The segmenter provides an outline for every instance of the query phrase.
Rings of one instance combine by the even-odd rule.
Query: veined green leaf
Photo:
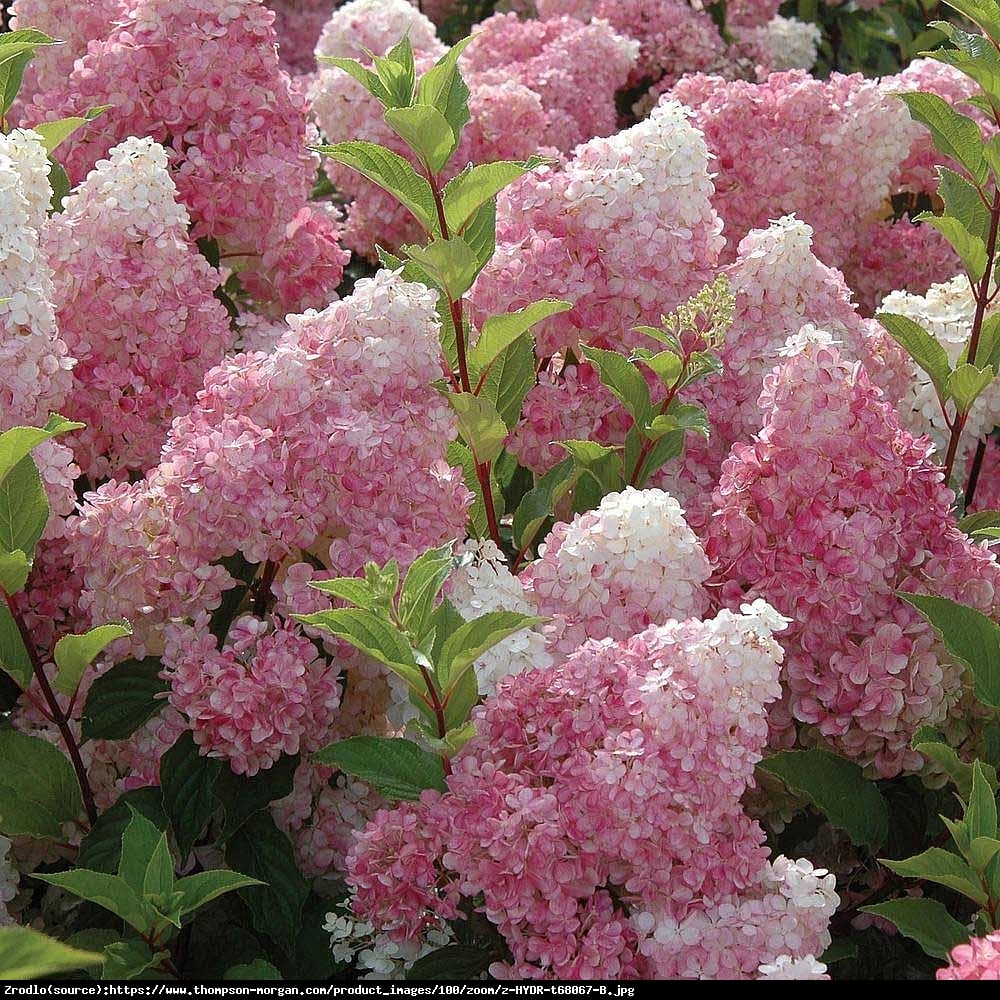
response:
[[[389,108],[384,115],[385,121],[410,147],[429,171],[436,174],[446,165],[457,144],[457,138],[445,117],[434,107],[418,104],[413,106]]]
[[[33,674],[33,667],[18,626],[9,609],[6,600],[0,600],[0,669],[7,673],[23,690],[30,685]]]
[[[948,396],[954,400],[959,413],[968,413],[975,401],[995,379],[996,374],[993,368],[988,365],[984,368],[969,364],[960,364],[949,376],[946,388]]]
[[[977,124],[971,119],[955,110],[948,102],[933,93],[901,93],[900,98],[907,104],[912,118],[922,123],[930,130],[935,147],[944,155],[963,165],[979,184],[984,184],[989,173],[983,152],[983,141]]]
[[[915,221],[925,223],[936,229],[947,239],[962,261],[973,280],[979,281],[985,273],[988,261],[984,241],[971,233],[959,219],[949,216],[939,216],[928,212],[924,212],[915,217]]]
[[[445,397],[457,416],[458,430],[465,443],[472,449],[475,459],[481,463],[491,462],[498,457],[508,434],[508,428],[500,416],[494,403],[485,395],[476,396],[470,393],[455,393],[447,392]]]
[[[47,122],[33,125],[32,129],[42,137],[43,145],[48,153],[52,154],[58,146],[82,126],[94,120],[110,109],[112,105],[102,105],[90,109],[82,116],[72,116],[52,122]]]
[[[102,964],[103,959],[100,953],[74,948],[27,927],[14,925],[0,928],[0,980],[35,980]]]
[[[920,368],[928,374],[939,394],[945,399],[947,394],[947,383],[951,370],[949,358],[944,348],[936,339],[914,320],[902,315],[881,312],[876,315],[876,319],[910,356]]]
[[[567,458],[553,467],[541,477],[533,489],[529,490],[520,503],[514,515],[512,527],[513,540],[522,549],[531,543],[546,520],[552,516],[557,504],[575,484],[581,475],[581,471],[572,458]]]
[[[931,881],[957,891],[981,905],[987,901],[987,896],[975,871],[959,856],[941,848],[933,847],[913,857],[900,860],[879,859],[882,864],[898,874],[908,877]]]
[[[364,66],[360,61],[349,58],[321,55],[317,57],[318,64],[334,67],[347,73],[357,81],[373,96],[386,107],[392,104],[392,96],[376,73]]]
[[[424,790],[433,789],[443,792],[447,790],[443,766],[439,757],[424,750],[416,744],[407,739],[358,736],[336,742],[313,754],[313,760],[328,767],[335,767],[368,783],[379,793],[393,800],[416,801]]]
[[[70,762],[57,747],[45,740],[25,735],[12,729],[0,729],[0,807],[0,832],[9,836],[25,835],[61,840],[63,824],[77,820],[82,808],[80,788]]]
[[[404,625],[410,632],[421,638],[426,632],[436,600],[445,582],[454,568],[453,541],[442,546],[422,553],[411,565],[404,579],[399,602],[400,617]]]
[[[7,594],[13,595],[21,591],[25,585],[31,569],[31,563],[24,551],[19,549],[12,551],[0,550],[0,589]],[[0,648],[2,648],[2,640],[0,640]],[[2,664],[2,656],[0,656],[0,664]]]
[[[118,916],[142,934],[148,932],[160,917],[152,905],[139,897],[121,876],[81,869],[74,869],[66,872],[55,874],[41,874],[35,873],[32,877],[58,887],[104,908]]]
[[[542,299],[513,312],[490,317],[483,324],[478,338],[469,355],[469,364],[480,372],[484,371],[511,345],[538,323],[551,316],[568,310],[573,307],[569,302],[553,299]]]
[[[526,614],[507,611],[498,611],[488,613],[464,624],[447,637],[442,647],[437,669],[441,684],[446,693],[457,686],[463,673],[484,653],[509,636],[541,622],[543,618]]]
[[[0,435],[0,482],[34,449],[43,442],[61,434],[83,428],[84,424],[71,421],[56,414],[51,415],[44,428],[21,426],[14,427]]]
[[[378,603],[378,596],[370,584],[364,579],[353,577],[315,581],[310,581],[309,586],[324,593],[347,601],[355,606],[369,610],[373,609]]]
[[[457,236],[447,240],[435,240],[425,246],[408,246],[404,248],[410,259],[424,269],[438,286],[445,290],[451,300],[456,301],[461,298],[470,287],[481,269],[481,265],[475,253],[462,238]]]
[[[9,552],[20,550],[30,557],[45,528],[49,512],[49,505],[39,471],[32,457],[29,455],[20,460],[0,483],[0,548]]]
[[[967,929],[951,916],[944,904],[936,900],[920,898],[902,898],[879,904],[861,907],[861,911],[873,914],[891,922],[903,935],[917,942],[927,954],[945,961],[954,947],[967,941],[970,935]]]
[[[638,426],[645,427],[652,418],[652,407],[648,385],[639,370],[625,357],[617,352],[584,346],[582,352],[586,358],[598,368],[602,382],[626,408]]]
[[[495,197],[505,188],[525,174],[546,162],[543,158],[532,158],[526,161],[496,161],[489,163],[468,166],[445,185],[442,194],[447,222],[452,233],[460,233],[483,205]]]
[[[459,56],[475,36],[469,36],[456,44],[421,77],[417,85],[416,98],[417,103],[435,107],[444,117],[458,139],[470,119],[468,104],[470,93],[457,66]]]
[[[96,627],[81,635],[72,635],[64,636],[57,641],[54,650],[54,657],[58,672],[53,685],[60,693],[71,695],[76,691],[85,670],[102,651],[113,641],[132,634],[130,622],[124,621],[118,624],[108,624]]]

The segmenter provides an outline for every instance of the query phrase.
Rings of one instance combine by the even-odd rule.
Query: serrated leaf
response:
[[[654,418],[646,432],[646,436],[657,439],[676,431],[684,432],[689,431],[702,434],[706,438],[710,436],[711,430],[707,415],[701,407],[693,404],[685,404],[674,401],[666,413]]]
[[[389,104],[393,108],[404,108],[413,102],[415,79],[415,63],[411,44],[407,33],[385,56],[369,53],[376,71],[390,98]]]
[[[418,104],[413,106],[389,108],[384,115],[385,121],[409,146],[430,172],[436,174],[446,165],[457,144],[457,137],[445,117],[434,107]]]
[[[55,886],[109,910],[142,934],[147,933],[157,920],[158,915],[152,905],[141,899],[122,877],[115,875],[78,868],[66,872],[54,874],[35,874],[31,877]]]
[[[29,454],[13,467],[0,484],[0,548],[8,551],[21,550],[30,556],[44,531],[49,512],[49,506],[43,483],[37,467]]]
[[[939,231],[951,245],[962,261],[973,280],[978,281],[985,275],[988,262],[985,244],[982,239],[970,232],[960,220],[951,216],[939,216],[928,212],[924,212],[915,217],[915,221],[926,223]]]
[[[997,808],[994,791],[985,775],[982,764],[977,760],[972,764],[972,784],[964,818],[968,828],[969,837],[973,843],[980,838],[997,838]]]
[[[296,619],[339,638],[382,663],[405,680],[415,690],[422,690],[424,685],[411,645],[399,631],[372,612],[361,609],[334,609],[306,615],[293,615]]]
[[[265,885],[261,880],[227,870],[212,870],[194,874],[181,879],[176,882],[175,890],[180,894],[179,907],[181,915],[192,912],[214,899],[226,893],[247,887]]]
[[[57,414],[52,414],[43,428],[18,426],[0,434],[0,481],[36,447],[43,442],[61,434],[83,428],[84,424],[71,421]]]
[[[941,767],[955,785],[963,800],[967,800],[972,790],[972,766],[959,758],[955,750],[943,742],[941,736],[926,726],[918,731],[912,742],[913,749],[931,759]],[[990,764],[982,764],[982,775],[994,790],[998,787],[996,771]]]
[[[290,794],[293,787],[293,779],[299,763],[299,755],[285,755],[281,756],[270,768],[260,771],[254,776],[237,775],[229,768],[223,768],[212,790],[224,812],[224,819],[217,840],[223,842],[231,836],[252,816],[265,809],[273,802]]]
[[[468,166],[447,183],[442,192],[446,218],[450,231],[459,234],[484,204],[494,198],[505,188],[544,161],[539,158],[523,162],[515,161],[496,161],[489,163]]]
[[[165,703],[162,697],[168,690],[168,685],[158,677],[163,665],[157,658],[149,657],[142,660],[128,660],[117,665],[94,680],[90,687],[82,713],[82,737],[84,741],[95,739],[122,740],[130,736],[163,708]]]
[[[648,385],[636,366],[625,357],[617,352],[584,346],[582,352],[586,358],[598,368],[601,381],[624,406],[638,426],[646,426],[652,418],[652,407]]]
[[[182,861],[186,860],[195,842],[200,836],[217,808],[213,787],[224,764],[221,760],[201,755],[190,731],[185,731],[163,756],[160,763],[160,782],[164,808],[171,825]]]
[[[433,192],[427,180],[419,175],[411,164],[401,156],[377,144],[358,140],[314,147],[317,152],[330,157],[355,170],[391,194],[407,208],[428,234],[440,236],[440,232]]]
[[[117,981],[144,978],[144,974],[159,966],[164,958],[169,958],[169,952],[163,951],[153,952],[145,941],[137,939],[130,939],[111,943],[104,950],[104,966],[101,976],[102,980]]]
[[[938,192],[944,203],[944,214],[961,220],[968,230],[985,244],[988,238],[990,223],[990,213],[976,189],[965,177],[946,167],[938,166],[939,181]]]
[[[913,119],[922,123],[930,130],[935,147],[943,154],[966,167],[978,183],[982,184],[986,182],[988,171],[983,152],[983,141],[977,124],[971,119],[955,110],[948,102],[934,94],[917,92],[899,95],[907,106]]]
[[[436,665],[441,685],[446,695],[458,685],[464,672],[484,653],[507,637],[543,621],[541,617],[510,611],[490,612],[464,624],[448,637],[442,647],[439,661]]]
[[[45,740],[25,735],[11,729],[0,729],[0,759],[3,763],[0,773],[0,832],[10,837],[22,835],[62,840],[62,824],[77,820],[82,808],[81,794],[75,773],[68,759],[57,747]]]
[[[448,240],[438,239],[424,246],[408,246],[404,248],[409,258],[423,268],[433,280],[434,284],[443,289],[452,301],[457,301],[466,293],[473,283],[482,266],[476,255],[461,236],[454,236]]]
[[[173,881],[173,863],[168,849],[165,854],[158,849],[167,845],[164,831],[150,820],[145,814],[131,807],[128,821],[122,834],[120,857],[116,873],[140,896],[144,895],[148,872],[151,884],[158,885],[148,891],[156,893],[168,891]],[[170,867],[166,873],[165,861]]]
[[[897,596],[913,606],[930,622],[942,639],[949,652],[967,665],[973,674],[977,698],[985,704],[1000,709],[1000,627],[976,610],[939,597],[897,592]]]
[[[624,487],[621,449],[606,447],[592,441],[567,440],[558,442],[560,446],[572,457],[577,467],[591,475],[600,486],[603,495],[620,490]]]
[[[341,70],[349,75],[362,85],[365,89],[381,103],[386,106],[392,103],[392,97],[377,74],[355,59],[325,55],[321,55],[316,57],[319,64],[333,67]]]
[[[979,368],[992,367],[995,372],[1000,371],[1000,313],[994,313],[984,319],[981,330],[974,361],[975,365]],[[968,361],[968,342],[959,356],[959,365]]]
[[[123,836],[135,812],[141,813],[158,829],[166,829],[167,821],[158,787],[145,787],[125,792],[113,805],[100,814],[97,821],[83,840],[77,858],[77,864],[81,867],[112,874],[118,873],[121,859]]]
[[[534,326],[548,317],[568,310],[573,307],[567,301],[552,299],[542,299],[513,312],[490,317],[483,323],[478,339],[469,354],[469,365],[480,372],[485,371],[507,348],[524,335]]]
[[[406,974],[406,980],[448,981],[477,979],[488,969],[495,957],[488,951],[466,945],[447,945],[421,957],[410,967]]]
[[[905,936],[917,942],[926,953],[933,957],[946,960],[954,947],[967,941],[970,934],[965,927],[952,917],[945,906],[937,900],[917,898],[903,898],[883,903],[861,907],[862,911],[876,915],[890,922]]]
[[[512,526],[513,539],[519,548],[524,548],[531,543],[546,520],[552,516],[557,504],[575,484],[581,474],[573,459],[567,458],[553,467],[541,477],[535,487],[526,493],[514,514]]]
[[[946,4],[980,26],[988,34],[994,37],[1000,37],[1000,7],[992,0],[945,0]]]
[[[255,814],[229,840],[226,847],[226,860],[232,870],[260,880],[263,884],[238,890],[247,908],[254,928],[274,941],[283,949],[291,951],[302,925],[302,911],[309,894],[309,884],[299,870],[288,837],[277,828],[269,812],[265,810]]]
[[[987,901],[987,897],[974,870],[959,856],[941,848],[933,847],[913,857],[900,860],[879,859],[881,863],[899,875],[933,882],[951,888],[981,905]]]
[[[31,564],[25,552],[19,549],[12,551],[6,551],[0,550],[0,589],[7,594],[13,595],[21,591],[25,585],[31,569]]]
[[[876,318],[885,329],[903,348],[920,368],[927,373],[941,397],[946,397],[946,387],[951,368],[948,356],[942,345],[920,325],[908,317],[889,313],[877,313]]]
[[[985,528],[1000,527],[1000,510],[985,510],[974,513],[965,517],[959,521],[959,527],[965,534],[970,535]]]
[[[438,756],[430,753],[407,739],[366,736],[357,736],[334,743],[315,753],[312,758],[315,762],[339,769],[370,784],[376,792],[394,801],[416,801],[424,790],[433,789],[443,792],[447,790],[442,762]]]
[[[361,578],[350,577],[308,582],[310,587],[324,593],[347,601],[351,604],[367,610],[373,609],[378,603],[378,597],[369,583]]]
[[[947,395],[954,400],[959,413],[968,413],[976,399],[988,388],[993,381],[996,373],[992,367],[987,366],[983,369],[971,364],[962,364],[955,368],[949,377],[946,387]]]
[[[399,614],[404,627],[421,639],[426,632],[436,599],[454,567],[453,541],[442,546],[422,553],[411,565],[404,579],[399,602]]]
[[[672,350],[665,350],[654,354],[650,351],[636,352],[637,360],[655,373],[665,387],[670,388],[675,384],[682,371],[683,363],[680,357]]]
[[[81,635],[64,636],[58,640],[54,648],[54,660],[59,670],[53,685],[60,693],[71,695],[75,692],[86,669],[101,652],[112,642],[120,638],[129,636],[132,632],[130,623],[124,621],[119,624],[108,624],[96,627]]]
[[[94,120],[110,109],[111,105],[102,105],[90,109],[82,116],[73,116],[50,122],[44,122],[32,126],[33,131],[37,132],[42,138],[42,142],[48,154],[52,154],[59,145],[81,127]]]
[[[445,393],[445,398],[456,414],[459,433],[467,446],[473,451],[475,459],[480,463],[491,462],[498,457],[508,434],[508,429],[492,400],[485,396],[477,396],[470,393],[450,393]]]
[[[74,948],[29,928],[15,925],[0,927],[0,981],[44,979],[53,975],[100,965],[104,957],[99,953]]]
[[[860,767],[853,762],[822,749],[778,751],[757,764],[759,768],[779,778],[793,791],[804,796],[836,827],[844,831],[856,845],[875,848],[884,843],[888,835],[889,823],[888,805],[876,785],[865,778]]]
[[[535,356],[530,338],[524,337],[517,339],[503,351],[491,366],[480,396],[492,401],[504,423],[509,427],[515,427],[521,418],[521,412],[526,395],[536,382]]]
[[[480,269],[486,266],[494,254],[496,245],[496,204],[493,200],[483,205],[466,225],[461,234],[466,243],[472,251],[476,258]]]
[[[458,58],[472,39],[470,35],[456,44],[429,69],[418,81],[416,95],[417,103],[429,105],[439,110],[451,127],[456,137],[460,138],[464,128],[470,119],[468,103],[469,91],[457,66]]]

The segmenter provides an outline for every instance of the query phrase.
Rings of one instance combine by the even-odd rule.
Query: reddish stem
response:
[[[42,663],[19,610],[11,595],[5,594],[6,601],[31,662],[33,673],[47,705],[53,721],[61,735],[78,780],[85,809],[91,826],[97,822],[98,814],[93,793],[79,750],[79,746],[70,726],[66,715],[62,710],[46,675]]]

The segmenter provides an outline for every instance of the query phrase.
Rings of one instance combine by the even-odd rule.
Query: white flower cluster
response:
[[[812,955],[808,955],[803,958],[794,958],[788,955],[777,956],[773,962],[761,964],[758,971],[758,980],[827,980],[827,966],[820,962]]]
[[[433,951],[451,943],[452,939],[451,929],[444,925],[440,928],[430,928],[417,940],[399,942],[392,940],[388,934],[376,931],[372,924],[332,912],[327,914],[324,928],[330,935],[334,959],[343,964],[355,959],[359,970],[364,972],[361,978],[367,980],[401,980],[416,961]]]
[[[179,200],[177,190],[168,168],[168,160],[164,148],[152,139],[131,136],[110,150],[107,158],[99,160],[88,176],[85,194],[72,194],[64,201],[64,211],[69,215],[85,211],[88,206],[101,205],[104,212],[117,214],[118,218],[127,221],[126,234],[133,239],[154,238],[172,227],[188,227],[190,223],[188,211]]]
[[[449,596],[459,613],[468,620],[496,611],[508,611],[530,614],[538,613],[528,598],[521,582],[506,566],[503,555],[491,539],[480,542],[469,540],[459,550],[473,555],[473,560],[456,571],[451,578]],[[545,640],[540,628],[531,628],[514,634],[485,653],[476,663],[475,667],[480,693],[484,696],[494,695],[498,682],[504,677],[530,669],[550,667],[552,659],[545,649]]]
[[[922,325],[943,347],[952,365],[956,364],[969,338],[976,306],[968,279],[962,274],[949,281],[935,284],[922,296],[903,291],[892,291],[882,302],[881,311],[906,316]],[[912,361],[912,375],[908,390],[898,404],[900,415],[913,434],[928,434],[942,456],[947,446],[949,434],[934,387],[929,376]],[[972,407],[964,435],[965,441],[974,441],[1000,423],[1000,382],[994,382],[978,399]]]
[[[343,57],[366,60],[368,50],[382,56],[406,34],[415,52],[430,52],[436,56],[443,53],[444,47],[437,37],[435,25],[415,5],[405,0],[353,0],[333,11],[320,36],[315,51],[317,57],[326,56]]]
[[[12,841],[8,838],[0,835],[0,927],[14,922],[5,905],[12,901],[16,895],[19,879],[19,873],[9,859],[9,853]]]
[[[542,556],[521,576],[540,613],[554,618],[548,628],[550,645],[566,656],[588,638],[626,639],[652,624],[662,624],[670,619],[701,618],[709,605],[703,585],[710,575],[710,565],[676,498],[658,489],[637,490],[628,486],[623,492],[606,495],[597,509],[576,517],[571,524],[558,523],[540,550]]]
[[[820,28],[815,24],[777,15],[765,24],[749,28],[735,27],[734,33],[739,41],[749,46],[755,57],[766,66],[769,71],[784,71],[796,69],[810,70],[816,61],[821,34]]]

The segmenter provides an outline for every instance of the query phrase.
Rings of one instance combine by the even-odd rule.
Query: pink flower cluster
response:
[[[258,293],[269,287],[270,301],[285,312],[325,304],[340,281],[346,257],[336,241],[337,224],[332,216],[306,204],[319,160],[308,151],[307,104],[279,67],[271,14],[259,0],[139,0],[106,36],[92,41],[67,78],[37,94],[24,111],[25,121],[51,121],[99,105],[112,105],[101,118],[72,137],[60,152],[70,178],[78,183],[110,148],[130,135],[151,136],[166,147],[175,183],[192,221],[192,238],[214,238],[227,258],[241,260]],[[292,275],[313,271],[313,279],[301,291],[294,280],[282,280],[282,271],[290,269]],[[304,211],[312,217],[307,226],[299,216]]]
[[[973,938],[966,944],[956,946],[951,952],[949,965],[938,970],[936,974],[936,980],[954,980],[995,981],[1000,980],[1000,932],[995,932],[980,938]]]
[[[320,35],[333,9],[340,4],[341,0],[265,0],[266,4],[275,14],[274,26],[277,37],[279,55],[283,68],[294,74],[305,74],[313,72],[316,68],[314,51]]]
[[[845,360],[822,331],[804,331],[790,358],[766,377],[760,403],[764,425],[750,444],[737,444],[723,466],[704,547],[716,570],[713,582],[722,600],[732,606],[748,599],[763,598],[794,621],[782,638],[787,655],[784,702],[771,711],[772,741],[782,746],[822,737],[840,752],[871,766],[882,777],[922,766],[908,744],[921,724],[940,725],[962,695],[962,669],[944,650],[924,618],[894,595],[897,589],[933,593],[995,614],[1000,604],[1000,570],[993,556],[964,537],[950,512],[953,496],[942,482],[940,469],[928,459],[929,442],[911,437],[862,367]]]
[[[543,357],[579,342],[619,347],[638,343],[641,338],[630,331],[638,323],[658,323],[660,314],[672,310],[712,279],[722,245],[722,224],[711,203],[713,188],[708,172],[709,155],[704,140],[688,120],[688,112],[677,103],[664,102],[644,121],[610,138],[596,138],[579,147],[563,170],[540,169],[499,196],[496,254],[473,287],[472,302],[481,314],[513,310],[548,295],[572,300],[574,309],[546,321],[536,330],[539,353]]]
[[[226,310],[213,294],[221,279],[188,238],[189,214],[177,201],[164,150],[150,139],[129,138],[111,151],[69,198],[46,232],[44,248],[54,274],[54,294],[60,331],[76,361],[73,390],[68,397],[66,409],[87,426],[73,438],[76,458],[85,474],[95,481],[111,475],[123,478],[154,466],[171,420],[191,407],[206,370],[219,362],[233,339]]]
[[[317,656],[313,643],[289,624],[278,623],[273,628],[258,618],[244,617],[231,627],[226,645],[219,651],[204,619],[193,627],[177,623],[167,628],[163,663],[171,688],[170,703],[188,718],[195,741],[205,754],[225,758],[235,773],[252,775],[273,765],[281,755],[323,747],[341,698],[336,669]]]
[[[780,648],[770,634],[785,622],[761,601],[737,616],[725,611],[712,621],[673,621],[622,641],[587,642],[558,667],[511,676],[476,713],[478,735],[454,760],[447,793],[425,792],[420,802],[380,812],[359,837],[347,863],[357,914],[398,939],[416,938],[424,928],[457,916],[460,899],[482,897],[481,910],[504,936],[514,961],[492,967],[493,975],[520,978],[672,978],[684,974],[749,978],[784,954],[800,958],[822,951],[829,939],[825,926],[837,903],[830,875],[781,858],[768,865],[762,830],[743,811],[739,802],[766,741],[765,705],[777,698]],[[719,934],[703,932],[714,924],[724,929]]]

